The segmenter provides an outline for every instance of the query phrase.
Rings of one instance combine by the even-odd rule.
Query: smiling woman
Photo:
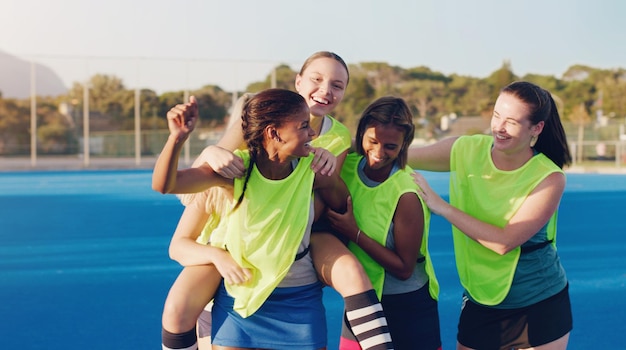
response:
[[[321,288],[309,252],[310,237],[313,220],[322,208],[313,205],[313,190],[323,200],[325,205],[339,211],[345,210],[347,189],[337,174],[321,175],[313,172],[310,167],[318,150],[309,145],[315,133],[310,127],[309,107],[300,94],[285,89],[268,89],[255,94],[244,103],[241,115],[241,126],[246,149],[234,151],[246,168],[244,177],[233,179],[222,177],[208,164],[178,171],[176,162],[182,143],[193,129],[198,116],[196,100],[191,98],[189,103],[176,105],[168,113],[168,121],[172,133],[155,167],[154,183],[168,191],[181,192],[216,186],[225,188],[229,199],[225,205],[227,213],[216,227],[212,226],[210,245],[201,244],[196,241],[211,216],[206,210],[207,196],[197,196],[194,201],[186,206],[170,244],[170,256],[185,267],[172,287],[166,301],[163,322],[163,346],[172,349],[195,348],[196,339],[195,322],[206,304],[214,298],[212,321],[212,342],[222,348],[286,348],[318,349],[326,347],[326,325]],[[297,317],[287,311],[296,304],[299,311]]]
[[[341,175],[350,191],[348,211],[344,214],[330,210],[328,216],[333,228],[350,240],[349,247],[363,265],[376,291],[386,315],[394,350],[435,350],[441,348],[438,302],[439,286],[428,249],[428,239],[430,223],[430,212],[417,194],[417,187],[411,177],[413,170],[406,165],[408,149],[413,139],[415,127],[412,122],[413,117],[404,99],[393,97],[382,97],[371,103],[365,110],[359,121],[356,137],[357,152],[347,156]],[[344,323],[340,349],[360,349],[348,324]]]
[[[563,167],[571,162],[567,141],[556,105],[549,92],[532,83],[519,81],[503,87],[495,103],[491,124],[491,135],[474,135],[448,139],[416,150],[414,157],[423,162],[423,169],[450,170],[450,204],[434,192],[421,174],[413,174],[419,187],[418,192],[433,212],[439,214],[452,224],[456,260],[460,281],[465,289],[457,339],[457,349],[507,348],[547,346],[551,349],[566,349],[573,325],[568,280],[556,249],[557,215],[566,183]]]

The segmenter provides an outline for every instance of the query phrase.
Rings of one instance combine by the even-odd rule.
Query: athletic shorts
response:
[[[233,310],[234,299],[227,293],[223,283],[219,287],[215,297],[212,312],[212,343],[217,345],[246,348],[253,348],[307,350],[313,350],[326,347],[327,343],[326,314],[322,300],[322,285],[320,281],[309,285],[298,287],[276,288],[259,309],[249,317],[244,318]]]
[[[418,290],[409,293],[383,295],[381,302],[395,350],[436,350],[441,348],[440,325],[437,301],[430,296],[428,283]],[[344,312],[344,322],[342,330],[342,349],[360,349],[352,332]]]
[[[212,316],[211,312],[213,301],[207,305],[198,318],[197,327],[197,332],[199,338],[211,337],[212,321]]]
[[[570,300],[568,290],[568,284],[564,289],[555,295],[537,303],[526,307],[511,309],[498,309],[477,304],[464,297],[458,328],[457,341],[464,346],[476,349],[502,349],[535,347],[549,343],[562,337],[572,330],[573,324]]]

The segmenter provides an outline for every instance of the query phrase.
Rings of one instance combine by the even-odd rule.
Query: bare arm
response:
[[[232,258],[228,252],[222,249],[208,245],[201,244],[195,241],[206,224],[209,215],[199,206],[192,205],[186,207],[180,219],[172,239],[170,243],[169,252],[171,258],[184,266],[204,265],[213,264],[224,278],[227,282],[235,284],[243,283],[251,277],[250,271],[239,266]]]
[[[363,231],[359,233],[359,228],[354,217],[351,199],[348,200],[348,208],[345,214],[329,211],[328,216],[333,228],[354,242],[387,271],[397,278],[404,280],[410,277],[414,269],[420,249],[423,235],[424,219],[421,203],[415,193],[405,193],[401,197],[397,205],[393,220],[394,224],[394,231],[395,251],[388,248],[369,237],[367,232]]]
[[[152,179],[152,186],[154,190],[163,193],[195,193],[203,191],[212,186],[227,186],[233,182],[229,179],[223,177],[216,173],[210,165],[206,163],[202,163],[198,166],[187,169],[178,170],[178,161],[183,144],[193,130],[198,119],[198,109],[195,97],[191,96],[189,103],[177,105],[168,111],[167,116],[170,135],[166,143],[155,164]],[[209,148],[207,152],[213,151],[217,153],[222,149],[216,148]]]
[[[224,177],[216,173],[208,164],[205,163],[200,166],[195,168],[190,168],[179,170],[174,170],[176,165],[172,165],[163,171],[163,167],[155,166],[155,170],[153,174],[153,186],[156,178],[163,178],[163,172],[167,172],[169,180],[166,189],[161,193],[175,193],[180,194],[201,192],[213,186],[228,186],[232,185],[233,180]],[[165,162],[156,162],[161,165]]]
[[[243,138],[242,121],[242,112],[244,104],[254,95],[248,93],[243,95],[238,99],[233,108],[227,129],[216,145],[212,145],[205,148],[200,155],[194,162],[193,167],[197,167],[207,162],[216,172],[225,177],[230,178],[235,178],[243,176],[245,168],[241,159],[232,153],[237,149],[245,149],[245,143]]]
[[[341,178],[341,168],[348,154],[348,150],[347,150],[337,156],[336,163],[337,171],[330,172],[329,174],[323,175],[319,172],[316,172],[315,177],[315,183],[313,184],[313,188],[322,200],[326,206],[336,211],[343,213],[346,209],[346,199],[350,193],[346,184]]]
[[[153,190],[163,193],[170,193],[176,188],[178,162],[179,156],[183,145],[194,128],[198,120],[198,111],[197,102],[194,96],[191,96],[188,103],[176,105],[169,110],[166,117],[170,134],[155,164],[152,179],[152,186]]]
[[[484,222],[467,214],[452,206],[435,193],[421,174],[415,172],[413,176],[420,189],[422,197],[433,212],[442,216],[465,234],[487,248],[499,254],[505,254],[526,242],[544,226],[557,209],[565,187],[565,176],[560,173],[554,173],[545,178],[529,195],[519,209],[503,228],[498,227]]]
[[[410,147],[408,151],[408,163],[412,168],[421,170],[432,171],[450,171],[450,155],[452,146],[458,137],[449,137],[430,145],[419,147]]]
[[[343,213],[346,209],[346,200],[349,194],[347,187],[344,182],[340,177],[338,172],[334,172],[332,175],[326,175],[316,174],[314,185],[314,189],[322,199],[326,206],[336,211]]]
[[[152,176],[152,189],[163,194],[173,192],[176,182],[179,155],[185,140],[170,135],[167,140],[162,150],[159,155],[155,164]]]
[[[315,198],[316,209],[315,210],[315,220],[318,220],[321,216],[325,214],[326,206],[325,202],[321,199],[321,195],[318,193]],[[336,161],[336,171],[340,177],[341,168],[344,163],[349,150],[347,150],[337,156]],[[329,174],[332,175],[333,171]]]

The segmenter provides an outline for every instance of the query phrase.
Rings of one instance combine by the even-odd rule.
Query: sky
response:
[[[483,78],[500,68],[506,59],[510,62],[513,72],[519,76],[529,73],[561,77],[570,66],[580,64],[601,69],[626,68],[626,0],[519,0],[513,1],[491,0],[325,0],[309,1],[287,0],[119,0],[94,1],[76,0],[0,0],[0,51],[50,67],[57,72],[68,88],[74,82],[82,82],[97,73],[120,77],[127,88],[148,88],[159,92],[199,88],[205,85],[217,85],[229,91],[244,89],[250,83],[262,80],[279,64],[289,64],[295,71],[310,54],[322,50],[337,52],[349,65],[364,62],[384,62],[405,68],[424,66],[447,75],[452,73]]]

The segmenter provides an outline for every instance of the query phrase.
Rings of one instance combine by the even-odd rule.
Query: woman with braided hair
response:
[[[294,92],[280,89],[269,89],[256,94],[243,106],[242,125],[247,150],[235,152],[246,164],[246,176],[232,180],[219,175],[208,165],[182,170],[178,177],[208,187],[216,186],[225,187],[233,197],[231,213],[223,219],[211,236],[211,246],[202,252],[204,261],[195,263],[213,264],[224,279],[217,291],[213,311],[212,341],[214,349],[247,348],[321,349],[326,347],[326,323],[322,297],[322,285],[318,280],[308,249],[314,213],[313,190],[330,207],[344,212],[347,189],[337,174],[329,176],[316,175],[310,168],[315,151],[309,144],[315,134],[309,124],[309,109],[302,96]],[[182,216],[171,244],[185,240],[187,245],[194,242],[198,231],[206,222],[208,215],[205,211],[188,205]],[[170,246],[172,257],[187,267],[189,256],[184,247]]]

